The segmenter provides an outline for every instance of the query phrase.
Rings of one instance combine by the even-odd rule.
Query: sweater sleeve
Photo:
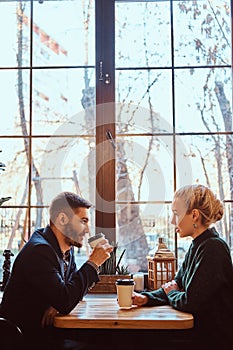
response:
[[[162,288],[159,288],[159,289],[149,292],[143,292],[140,294],[145,295],[148,297],[148,302],[147,302],[146,306],[157,306],[169,304],[168,299],[166,294]]]
[[[232,278],[232,264],[229,251],[226,245],[220,239],[208,239],[205,243],[199,246],[192,259],[186,267],[186,271],[183,271],[182,284],[183,289],[181,291],[173,290],[167,294],[170,305],[179,310],[193,313],[205,310],[205,308],[213,298],[216,298],[221,288],[224,288],[224,285],[228,283],[227,280]],[[178,282],[180,285],[181,278],[180,274],[178,273]]]

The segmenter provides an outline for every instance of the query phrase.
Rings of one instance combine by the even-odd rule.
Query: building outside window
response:
[[[180,262],[191,240],[178,238],[171,223],[171,201],[175,189],[186,184],[199,183],[210,186],[225,203],[225,217],[216,228],[233,249],[232,227],[233,213],[233,167],[232,148],[233,144],[232,113],[232,33],[231,24],[232,12],[230,0],[166,1],[63,0],[23,1],[6,0],[0,2],[0,41],[1,45],[0,68],[0,112],[1,122],[0,137],[1,163],[6,166],[0,173],[1,189],[0,198],[12,197],[0,205],[0,258],[5,249],[11,249],[15,257],[35,229],[48,223],[48,206],[52,198],[61,191],[73,191],[82,195],[94,204],[91,214],[91,233],[104,232],[110,241],[118,245],[119,255],[125,248],[124,263],[133,272],[147,270],[147,256],[154,253],[159,237],[163,238]],[[77,254],[77,260],[80,264],[86,257],[86,251],[84,246]]]

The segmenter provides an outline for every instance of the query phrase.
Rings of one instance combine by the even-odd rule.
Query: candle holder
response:
[[[159,238],[159,242],[157,251],[155,252],[154,257],[149,256],[147,257],[148,263],[148,290],[154,290],[160,288],[163,284],[174,279],[175,273],[175,265],[176,259],[174,254],[167,247],[162,238]]]

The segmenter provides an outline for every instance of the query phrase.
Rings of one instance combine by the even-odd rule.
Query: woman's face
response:
[[[171,222],[176,228],[176,232],[179,233],[180,238],[181,237],[185,237],[192,236],[194,232],[193,229],[193,215],[192,213],[188,214],[186,212],[187,210],[184,203],[182,199],[176,197],[173,201],[172,206],[172,210],[173,214]]]

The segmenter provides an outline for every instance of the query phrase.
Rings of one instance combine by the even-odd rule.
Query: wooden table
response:
[[[104,329],[143,329],[150,330],[154,329],[163,330],[184,330],[193,328],[194,322],[193,316],[191,314],[178,311],[169,306],[141,307],[133,306],[130,310],[119,309],[116,294],[110,297],[96,295],[90,297],[87,295],[74,309],[69,315],[57,315],[54,320],[54,326],[59,328]]]

